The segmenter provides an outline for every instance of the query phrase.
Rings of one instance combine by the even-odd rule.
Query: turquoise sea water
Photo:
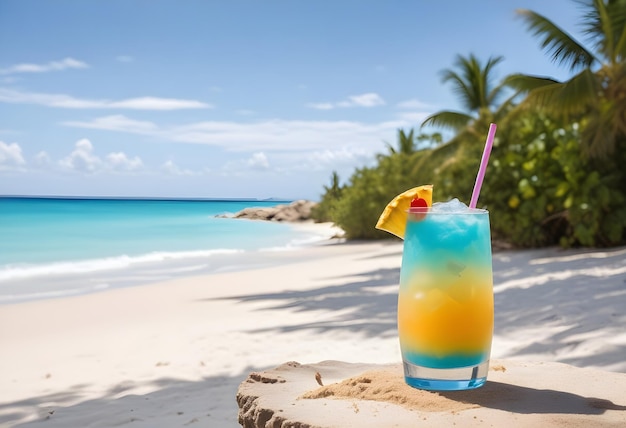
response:
[[[95,199],[26,198],[0,198],[0,304],[43,298],[59,297],[168,279],[178,275],[240,268],[246,259],[241,254],[291,248],[326,238],[311,231],[281,223],[215,217],[234,213],[246,207],[272,206],[290,201]]]

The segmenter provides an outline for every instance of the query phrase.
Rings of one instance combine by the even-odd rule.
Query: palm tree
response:
[[[626,140],[626,0],[578,0],[584,11],[581,23],[589,45],[585,46],[544,16],[529,10],[516,11],[528,28],[541,42],[541,47],[551,55],[554,62],[567,66],[574,75],[566,81],[561,82],[551,78],[519,74],[509,76],[506,80],[507,84],[529,95],[522,105],[545,108],[567,119],[581,119],[582,131],[581,142],[584,152],[592,158],[604,158],[614,153],[618,145]]]
[[[398,132],[398,150],[395,149],[390,143],[386,143],[391,155],[397,154],[398,153],[408,155],[412,154],[416,150],[416,146],[414,134],[414,130],[412,128],[408,135],[401,128]]]
[[[455,130],[455,135],[448,141],[435,147],[428,153],[413,164],[412,174],[428,177],[432,180],[437,180],[439,184],[438,189],[439,195],[443,197],[460,196],[454,192],[469,194],[476,173],[489,123],[501,121],[511,109],[516,93],[500,104],[506,89],[504,83],[495,84],[493,75],[494,69],[504,58],[500,56],[490,57],[484,65],[471,53],[468,57],[457,55],[454,69],[442,70],[443,82],[451,82],[455,93],[459,96],[465,111],[440,111],[426,118],[421,126],[430,125]]]
[[[443,140],[442,133],[437,132],[430,134],[422,133],[416,137],[418,143],[418,147],[424,147],[429,148],[436,147],[442,144]]]
[[[480,119],[487,124],[494,120],[494,116],[499,116],[505,107],[509,105],[509,100],[499,108],[496,108],[505,88],[503,85],[493,85],[493,68],[503,60],[502,56],[490,57],[485,66],[471,53],[468,58],[458,54],[455,64],[458,71],[451,69],[442,70],[442,82],[452,82],[453,90],[457,93],[466,112],[452,111],[440,111],[426,118],[422,123],[422,127],[428,125],[452,129],[456,131],[466,128]]]
[[[324,186],[325,194],[332,199],[338,199],[341,195],[342,188],[340,184],[339,174],[335,171],[333,171],[331,177],[331,182],[330,186]]]

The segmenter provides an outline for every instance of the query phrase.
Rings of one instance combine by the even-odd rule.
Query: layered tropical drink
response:
[[[406,208],[389,224],[389,215],[382,215],[383,223],[380,229],[387,230],[392,222],[391,231],[404,239],[398,303],[398,330],[406,383],[417,388],[433,390],[448,390],[469,389],[481,386],[486,380],[493,330],[493,286],[489,214],[486,210],[470,209],[456,200],[443,204],[431,204],[432,185],[411,190],[393,209]]]
[[[453,389],[478,387],[486,381],[493,329],[493,292],[490,230],[488,213],[483,210],[470,210],[438,211],[436,206],[414,216],[409,210],[404,242],[398,303],[398,329],[407,383],[416,387],[434,389]]]

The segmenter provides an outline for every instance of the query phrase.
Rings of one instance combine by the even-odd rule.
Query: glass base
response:
[[[474,389],[480,387],[486,382],[488,370],[489,360],[478,365],[458,368],[440,369],[418,366],[405,361],[403,365],[404,367],[405,380],[408,385],[415,388],[434,391],[448,391]]]

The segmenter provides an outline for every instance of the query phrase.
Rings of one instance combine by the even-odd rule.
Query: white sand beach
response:
[[[197,426],[210,427],[238,427],[235,396],[239,383],[252,371],[268,369],[289,361],[315,363],[326,360],[368,363],[394,363],[400,360],[395,324],[396,298],[402,244],[395,242],[359,243],[331,243],[303,249],[273,253],[274,263],[254,269],[220,273],[81,296],[0,306],[0,427],[109,427],[130,425],[149,428]],[[494,281],[496,310],[493,358],[557,362],[626,373],[626,247],[607,249],[562,250],[558,248],[494,252]]]

